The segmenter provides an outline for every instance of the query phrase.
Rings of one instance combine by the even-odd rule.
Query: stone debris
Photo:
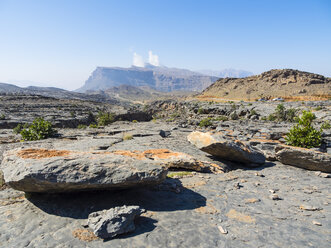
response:
[[[105,210],[91,213],[88,217],[88,226],[92,229],[94,234],[99,237],[103,239],[113,238],[121,234],[131,232],[135,230],[134,219],[138,216],[146,211],[138,206],[128,206],[124,205],[124,206],[112,208],[108,210]]]

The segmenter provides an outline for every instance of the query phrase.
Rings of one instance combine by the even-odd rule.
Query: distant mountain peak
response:
[[[85,83],[84,86],[76,91],[81,92],[104,90],[114,87],[117,87],[124,84],[139,87],[146,86],[156,90],[165,92],[178,91],[200,91],[207,87],[219,78],[218,77],[205,75],[192,71],[186,69],[170,68],[163,66],[157,66],[147,63],[146,63],[144,67],[134,66],[128,68],[114,67],[97,67]]]

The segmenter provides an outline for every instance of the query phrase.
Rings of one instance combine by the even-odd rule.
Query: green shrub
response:
[[[91,123],[89,126],[89,128],[98,128],[98,127],[95,123]]]
[[[18,134],[20,134],[21,131],[25,128],[25,129],[29,127],[29,124],[25,123],[26,124],[20,124],[22,123],[19,124],[13,129],[13,133]]]
[[[248,106],[252,106],[252,103],[249,103]]]
[[[321,145],[322,138],[321,137],[321,132],[322,130],[319,131],[314,128],[312,124],[314,119],[316,119],[316,117],[312,112],[308,111],[303,111],[301,118],[298,118],[298,124],[293,127],[287,135],[285,139],[287,144],[289,145],[307,148],[318,147]]]
[[[321,126],[322,131],[323,130],[327,129],[331,129],[331,125],[329,121],[325,121]]]
[[[250,114],[251,116],[256,115],[258,115],[256,111],[253,109],[250,111]]]
[[[205,111],[201,108],[199,108],[197,112],[199,114],[203,114],[204,112]]]
[[[6,118],[7,117],[3,114],[0,115],[0,120],[5,120]]]
[[[269,115],[267,119],[270,121],[285,121],[292,122],[296,121],[297,115],[298,110],[292,108],[288,109],[287,110],[283,104],[279,104],[276,108],[274,113]]]
[[[23,140],[29,141],[45,139],[49,137],[51,137],[57,133],[57,131],[53,128],[51,123],[47,121],[46,121],[42,118],[36,118],[31,125],[27,127],[23,127],[20,132],[21,135]]]
[[[322,109],[322,108],[323,107],[319,106],[313,109],[316,111],[318,111]]]
[[[202,119],[199,124],[200,127],[207,127],[212,125],[212,123],[210,119],[211,118],[205,118],[207,119]]]
[[[136,120],[132,120],[132,123],[138,123],[138,121]]]
[[[74,111],[71,111],[70,113],[71,117],[74,117],[72,118],[76,117],[76,115]]]
[[[87,127],[87,126],[83,124],[80,124],[76,127],[79,129],[86,129]]]
[[[112,123],[113,121],[114,123],[114,118],[112,114],[111,113],[103,112],[99,112],[97,119],[97,122],[99,126],[106,126]]]

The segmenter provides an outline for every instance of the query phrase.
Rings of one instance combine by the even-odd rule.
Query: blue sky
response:
[[[96,66],[114,66],[127,67],[131,66],[134,52],[147,60],[149,50],[157,55],[161,64],[171,67],[186,68],[194,70],[208,69],[217,70],[228,68],[242,69],[258,73],[275,68],[291,68],[313,72],[331,77],[331,1],[327,0],[230,0],[226,1],[198,0],[119,0],[115,1],[81,0],[47,0],[0,0],[0,82],[8,82],[31,81],[44,86],[54,86],[69,89],[81,87]],[[20,82],[20,86],[29,84]]]

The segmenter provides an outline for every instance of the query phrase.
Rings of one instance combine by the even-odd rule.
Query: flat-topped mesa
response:
[[[4,176],[5,182],[10,186],[15,189],[27,192],[45,192],[49,193],[98,190],[107,190],[159,184],[166,178],[167,169],[158,163],[151,160],[138,160],[131,157],[105,152],[86,152],[57,150],[37,149],[16,149],[5,152],[1,166]]]
[[[242,163],[249,166],[253,166],[260,165],[265,163],[265,157],[262,152],[258,151],[247,145],[237,140],[236,141],[224,140],[220,135],[195,131],[188,135],[187,140],[199,148],[199,149],[212,155],[226,160]]]

